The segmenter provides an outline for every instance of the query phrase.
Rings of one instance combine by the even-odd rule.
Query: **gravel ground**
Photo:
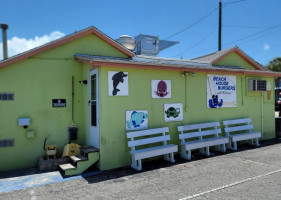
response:
[[[6,193],[0,193],[0,200],[13,199],[30,199],[34,200],[39,199],[46,200],[51,198],[58,199],[145,199],[238,199],[281,199],[281,140],[276,139],[270,141],[262,142],[261,147],[257,148],[248,145],[240,146],[238,152],[229,151],[225,154],[214,152],[209,158],[194,154],[192,161],[186,161],[177,156],[174,164],[161,160],[143,163],[143,172],[138,172],[128,167],[105,171],[98,175],[94,176],[25,189]]]

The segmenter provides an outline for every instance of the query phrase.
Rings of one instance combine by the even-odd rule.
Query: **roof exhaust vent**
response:
[[[136,45],[136,48],[135,53],[138,55],[156,56],[160,53],[159,52],[174,45],[179,43],[179,42],[163,40],[159,40],[158,36],[156,36],[140,34],[141,35],[139,35],[135,37],[137,47]]]
[[[133,51],[135,48],[136,44],[135,40],[130,37],[129,35],[121,35],[117,40],[116,38],[116,42],[117,42],[125,47],[131,51]]]
[[[3,51],[3,58],[4,60],[8,58],[8,54],[7,39],[7,33],[8,25],[6,24],[1,24],[0,26],[2,30],[2,35]]]

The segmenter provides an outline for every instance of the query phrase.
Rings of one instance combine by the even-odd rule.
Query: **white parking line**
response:
[[[31,200],[36,200],[37,199],[35,195],[34,197],[34,190],[30,190],[29,193],[31,197]]]
[[[208,194],[212,192],[218,191],[220,190],[234,186],[247,182],[260,178],[268,176],[273,174],[280,173],[281,171],[281,169],[278,170],[274,171],[273,171],[265,174],[250,178],[240,181],[235,182],[227,185],[225,185],[221,187],[210,190],[200,193],[196,194],[186,197],[179,199],[180,200],[184,200],[191,199]]]

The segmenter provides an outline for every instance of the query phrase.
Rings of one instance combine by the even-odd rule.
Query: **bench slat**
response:
[[[212,122],[210,123],[193,124],[191,125],[178,126],[178,131],[185,131],[197,129],[202,129],[206,128],[215,127],[217,126],[218,128],[220,125],[220,123],[218,122]]]
[[[169,128],[167,127],[162,127],[164,128],[159,128],[144,130],[140,131],[128,132],[127,134],[127,138],[131,138],[145,136],[149,135],[158,134],[166,132],[169,132]]]
[[[153,137],[151,138],[141,139],[130,141],[128,142],[128,146],[131,147],[143,145],[148,144],[154,143],[161,142],[165,141],[170,140],[170,135],[164,135],[166,136]]]
[[[247,130],[253,129],[253,125],[243,125],[245,126],[241,126],[229,127],[225,127],[225,132],[233,132]]]
[[[169,153],[176,152],[178,151],[178,146],[176,145],[170,144],[166,146],[160,146],[148,148],[134,151],[129,152],[134,155],[136,160],[140,159],[143,159],[152,157],[162,155]]]
[[[245,118],[241,119],[227,120],[223,121],[223,125],[230,125],[237,124],[246,123],[250,123],[251,122],[251,118]]]
[[[233,142],[238,141],[251,139],[260,138],[261,136],[261,132],[254,132],[252,133],[248,133],[238,134],[234,134],[230,136]]]
[[[182,139],[192,138],[197,137],[211,135],[217,134],[221,133],[221,129],[213,129],[211,130],[202,131],[200,132],[201,131],[197,132],[187,133],[179,134],[179,138]]]
[[[223,144],[227,144],[229,142],[229,138],[227,137],[221,137],[217,138],[210,138],[201,140],[197,140],[189,142],[188,142],[181,144],[182,148],[184,148],[186,150],[191,150],[196,149],[203,148],[207,146],[213,146]]]

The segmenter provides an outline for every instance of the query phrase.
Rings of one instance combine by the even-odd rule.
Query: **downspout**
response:
[[[7,33],[8,25],[6,24],[2,24],[0,25],[2,30],[2,35],[3,51],[3,57],[4,61],[6,59],[8,59],[8,54],[7,39]]]
[[[264,92],[261,92],[261,105],[262,103],[261,108],[261,129],[262,141],[263,139],[263,134],[264,136],[263,131],[263,102]]]
[[[187,100],[187,83],[186,76],[186,72],[184,72],[184,79],[185,85],[184,83],[185,87],[185,111],[187,112],[188,111]]]
[[[241,90],[242,102],[242,106],[244,106],[244,95],[243,97],[244,92],[242,91],[244,91],[244,87],[242,86],[244,86],[243,81],[244,80],[242,77],[241,79]],[[245,76],[243,77],[245,78]]]

